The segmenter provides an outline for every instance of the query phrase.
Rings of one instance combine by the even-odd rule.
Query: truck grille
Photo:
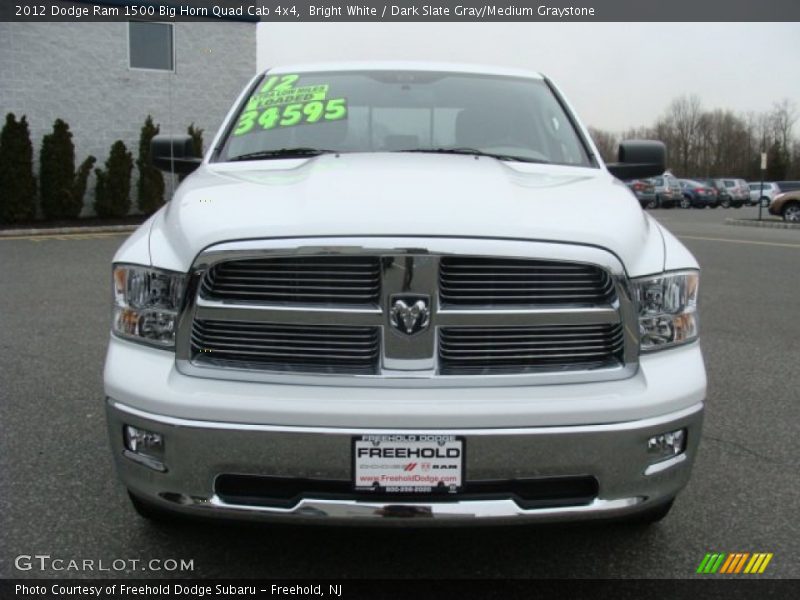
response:
[[[443,374],[484,374],[577,368],[587,369],[605,367],[620,363],[624,342],[622,324],[610,325],[569,325],[526,327],[450,327],[441,329],[439,346],[440,370]]]
[[[466,257],[444,257],[441,261],[439,280],[440,299],[443,305],[473,305],[477,306],[508,305],[546,305],[550,304],[585,305],[608,303],[614,293],[613,283],[607,272],[595,266],[576,263],[521,259]]]
[[[355,373],[372,374],[376,372],[379,358],[379,332],[377,327],[351,327],[330,325],[309,327],[305,326],[233,321],[196,320],[193,325],[191,340],[194,361],[203,363],[248,368],[305,372]]]
[[[223,262],[209,269],[201,284],[201,294],[206,298],[222,301],[248,303],[285,303],[359,305],[377,304],[380,291],[380,266],[378,257],[346,256],[316,256],[312,257],[282,257],[240,260]]]
[[[176,337],[176,364],[181,373],[226,379],[307,384],[316,382],[309,375],[352,375],[319,380],[325,385],[386,386],[481,386],[575,383],[621,379],[634,374],[638,357],[637,312],[626,286],[624,269],[616,257],[598,248],[549,243],[502,240],[367,237],[276,240],[231,242],[209,249],[197,258]]]

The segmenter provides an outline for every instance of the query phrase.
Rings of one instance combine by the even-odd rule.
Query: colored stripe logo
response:
[[[767,566],[773,557],[773,553],[758,553],[737,552],[733,553],[707,553],[704,557],[697,569],[696,573],[701,574],[760,574],[764,572]]]

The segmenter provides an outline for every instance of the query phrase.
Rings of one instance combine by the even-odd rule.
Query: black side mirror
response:
[[[663,174],[666,169],[666,148],[663,142],[652,140],[625,140],[620,143],[618,153],[618,162],[607,165],[608,170],[616,177],[623,180],[653,177]]]
[[[151,139],[151,151],[152,163],[156,168],[181,175],[187,175],[196,169],[201,164],[202,159],[194,156],[192,137],[188,135],[157,135]]]

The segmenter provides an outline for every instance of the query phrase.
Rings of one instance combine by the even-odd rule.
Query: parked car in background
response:
[[[680,184],[676,178],[669,173],[665,173],[664,175],[656,177],[650,179],[654,186],[656,199],[656,207],[661,208],[670,208],[679,204],[682,194]]]
[[[772,200],[781,191],[775,182],[762,182],[752,182],[748,184],[750,192],[750,205],[759,205],[759,200],[764,207],[769,206]]]
[[[768,212],[773,215],[782,217],[785,221],[795,223],[800,223],[800,186],[795,190],[777,194],[769,205]]]
[[[637,198],[642,208],[654,208],[657,206],[655,188],[651,180],[644,179],[625,180],[624,182],[634,194]]]
[[[682,190],[682,198],[680,204],[682,208],[688,208],[692,207],[699,208],[704,208],[708,207],[715,208],[719,205],[716,189],[704,183],[695,180],[685,179],[679,179]]]
[[[731,205],[736,208],[738,208],[750,202],[750,191],[745,180],[741,179],[723,178],[722,182],[731,197]]]
[[[732,179],[726,181],[732,182],[730,186],[727,186],[724,179],[710,178],[697,180],[715,189],[717,194],[719,205],[724,208],[728,208],[732,207],[740,208],[746,201],[741,194],[733,195],[736,187]],[[749,187],[746,195],[749,199]]]
[[[800,181],[780,181],[775,183],[779,193],[789,192],[791,191],[800,190]]]

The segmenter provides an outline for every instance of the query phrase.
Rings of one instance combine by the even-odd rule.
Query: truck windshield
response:
[[[227,132],[218,160],[225,161],[310,156],[324,152],[446,152],[493,155],[501,159],[583,166],[592,166],[579,136],[556,98],[543,80],[517,77],[417,71],[357,71],[266,74],[243,104]]]

